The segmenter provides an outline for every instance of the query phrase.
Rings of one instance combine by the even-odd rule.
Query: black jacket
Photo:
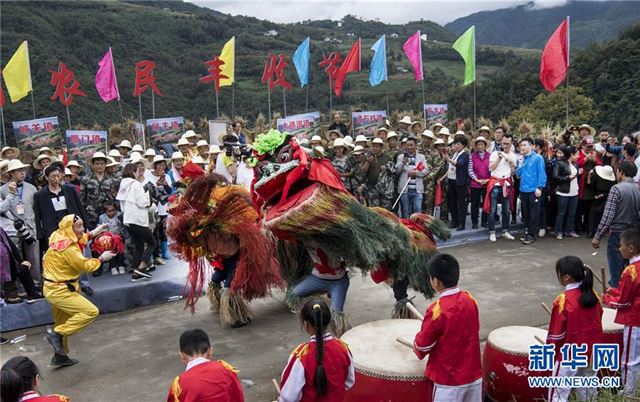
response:
[[[468,186],[470,179],[468,168],[470,156],[466,150],[461,153],[456,161],[456,186]]]
[[[567,194],[570,190],[570,184],[572,179],[570,178],[571,174],[570,166],[568,161],[563,159],[564,160],[557,160],[554,166],[553,171],[553,178],[556,184],[556,191]]]
[[[37,238],[41,240],[47,240],[52,233],[58,228],[59,222],[56,218],[55,211],[52,204],[48,186],[45,186],[36,193],[34,197],[34,209],[36,225]],[[73,186],[62,184],[62,193],[65,198],[67,210],[67,214],[74,214],[80,216],[83,221],[87,222],[85,210],[81,202],[78,194]]]

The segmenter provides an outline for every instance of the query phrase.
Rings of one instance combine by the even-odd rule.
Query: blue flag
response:
[[[301,87],[303,87],[308,84],[310,49],[309,50],[310,41],[309,36],[299,45],[293,56],[293,61],[300,81]]]
[[[387,81],[387,73],[386,50],[386,46],[385,35],[383,35],[374,44],[371,49],[374,53],[371,63],[369,79],[371,86],[375,86],[379,84],[383,81]]]

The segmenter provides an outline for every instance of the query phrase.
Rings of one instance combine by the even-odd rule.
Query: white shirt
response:
[[[187,371],[196,366],[204,363],[209,362],[209,360],[203,357],[198,357],[189,361],[187,364],[185,371]]]
[[[512,152],[508,153],[505,153],[505,158],[502,158],[496,167],[496,168],[491,171],[491,177],[498,179],[506,179],[511,177],[512,173],[511,164],[508,162],[511,161],[515,167],[516,159],[516,155]],[[497,151],[493,151],[490,156],[489,163],[490,168],[499,158]]]
[[[640,156],[637,156],[635,160],[635,164],[637,168],[637,174],[634,176],[633,181],[637,183],[640,183]]]
[[[447,174],[447,178],[451,180],[455,180],[456,178],[456,165],[451,163],[449,163],[449,168]],[[454,154],[451,159],[457,162],[457,160],[462,153],[463,151]]]
[[[577,173],[577,169],[573,163],[569,163],[571,175],[576,176],[571,180],[570,184],[570,188],[568,193],[564,193],[556,190],[556,194],[561,196],[570,197],[577,196],[578,194],[578,186]]]

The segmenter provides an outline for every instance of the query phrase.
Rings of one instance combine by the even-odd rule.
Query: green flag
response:
[[[465,62],[465,72],[463,85],[467,85],[475,81],[476,77],[475,68],[475,26],[471,26],[467,31],[456,40],[452,47],[461,55]]]

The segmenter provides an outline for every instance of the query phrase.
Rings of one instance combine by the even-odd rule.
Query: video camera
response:
[[[227,157],[235,156],[236,158],[247,157],[251,156],[253,150],[249,146],[245,144],[241,144],[238,139],[235,135],[226,135],[223,139],[223,146]]]
[[[6,212],[8,212],[14,217],[12,218],[3,214],[1,215],[13,221],[13,225],[16,230],[18,237],[25,241],[28,245],[35,244],[36,240],[27,227],[24,221],[14,214],[10,210]]]

